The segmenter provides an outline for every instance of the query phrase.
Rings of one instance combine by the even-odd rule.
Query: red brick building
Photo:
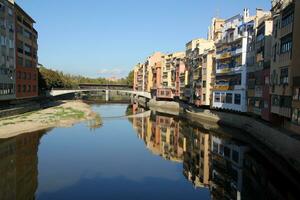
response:
[[[16,4],[15,5],[15,25],[16,29],[15,33],[16,43],[16,98],[19,99],[26,98],[30,98],[38,96],[38,75],[37,62],[38,64],[37,57],[37,48],[38,50],[37,41],[38,35],[37,31],[32,27],[35,22],[25,11]]]

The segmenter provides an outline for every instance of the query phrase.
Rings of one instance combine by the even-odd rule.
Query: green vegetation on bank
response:
[[[65,73],[61,71],[52,70],[42,66],[40,67],[39,68],[39,86],[41,90],[48,90],[52,88],[78,88],[78,85],[83,83],[100,84],[124,84],[133,85],[133,71],[130,72],[126,78],[122,78],[114,81],[106,79],[101,77],[97,78],[90,78],[79,75],[73,75]]]

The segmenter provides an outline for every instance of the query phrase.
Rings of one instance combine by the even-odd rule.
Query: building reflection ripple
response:
[[[45,132],[46,131],[37,132],[20,135],[16,137],[8,139],[0,140],[0,199],[3,200],[23,200],[34,199],[38,184],[38,155],[37,155],[40,139]]]
[[[182,163],[183,174],[192,184],[196,189],[209,188],[211,195],[211,199],[297,199],[297,187],[291,183],[283,173],[274,167],[264,156],[260,154],[249,144],[237,139],[229,133],[208,130],[200,126],[196,126],[178,117],[155,112],[149,118],[136,118],[130,119],[140,139],[143,140],[146,146],[153,154],[158,155],[168,160]],[[140,108],[133,106],[133,112],[137,111],[141,112]]]

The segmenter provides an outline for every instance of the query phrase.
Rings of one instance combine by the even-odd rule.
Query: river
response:
[[[0,200],[27,199],[48,200],[73,199],[96,199],[111,200],[115,199],[150,200],[164,200],[223,199],[297,199],[298,183],[290,179],[289,170],[276,165],[273,154],[253,142],[238,131],[227,127],[221,127],[214,131],[208,130],[209,124],[202,126],[190,123],[180,117],[146,111],[144,109],[124,104],[94,104],[93,109],[103,117],[103,126],[94,128],[92,121],[81,123],[69,128],[56,128],[32,133],[28,133],[0,141]],[[133,117],[136,112],[145,114],[141,117]],[[123,117],[130,114],[129,118]]]

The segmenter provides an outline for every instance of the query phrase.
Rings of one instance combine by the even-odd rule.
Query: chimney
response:
[[[246,8],[245,7],[243,15],[244,19],[244,20],[250,17],[250,10]]]

